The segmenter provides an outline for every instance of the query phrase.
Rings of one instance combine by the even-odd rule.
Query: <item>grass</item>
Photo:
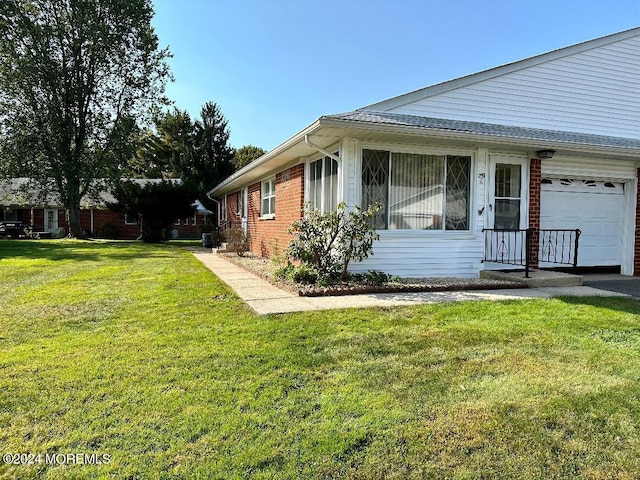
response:
[[[640,304],[633,300],[614,298],[535,300],[492,303],[476,302],[388,309],[357,309],[256,317],[236,296],[186,251],[174,245],[154,246],[123,242],[0,241],[0,453],[63,453],[110,454],[108,465],[0,465],[0,476],[8,478],[462,478],[636,478],[640,468]]]

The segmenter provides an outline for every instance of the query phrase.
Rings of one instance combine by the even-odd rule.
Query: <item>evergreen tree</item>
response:
[[[189,186],[167,181],[156,182],[132,181],[118,183],[113,190],[113,194],[117,201],[108,205],[111,210],[119,213],[126,214],[128,218],[135,219],[141,228],[142,240],[148,243],[158,243],[169,237],[168,231],[178,218],[185,218],[193,216],[195,212],[194,201],[194,192]]]

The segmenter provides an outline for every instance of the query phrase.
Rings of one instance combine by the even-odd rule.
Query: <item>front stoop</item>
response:
[[[524,271],[506,271],[484,270],[480,272],[480,278],[515,281],[516,280],[526,283],[531,288],[580,286],[583,284],[583,276],[561,272],[545,270],[531,270],[529,278],[524,278]]]

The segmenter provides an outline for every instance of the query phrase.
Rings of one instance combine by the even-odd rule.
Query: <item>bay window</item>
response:
[[[362,208],[378,203],[382,206],[373,219],[375,229],[464,230],[469,230],[470,176],[471,156],[417,153],[404,153],[381,150],[366,150],[362,150]]]

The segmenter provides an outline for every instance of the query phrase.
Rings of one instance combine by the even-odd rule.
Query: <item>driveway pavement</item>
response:
[[[557,296],[624,296],[623,293],[595,288],[590,286],[553,287],[522,289],[512,289],[477,291],[469,291],[369,294],[342,296],[310,297],[301,297],[280,289],[251,273],[225,260],[209,250],[192,249],[192,254],[228,285],[259,315],[278,313],[346,308],[384,307],[470,300],[518,300],[534,298],[549,298]]]
[[[614,274],[583,274],[583,285],[604,290],[606,291],[629,295],[635,298],[640,298],[640,277],[633,277]]]

